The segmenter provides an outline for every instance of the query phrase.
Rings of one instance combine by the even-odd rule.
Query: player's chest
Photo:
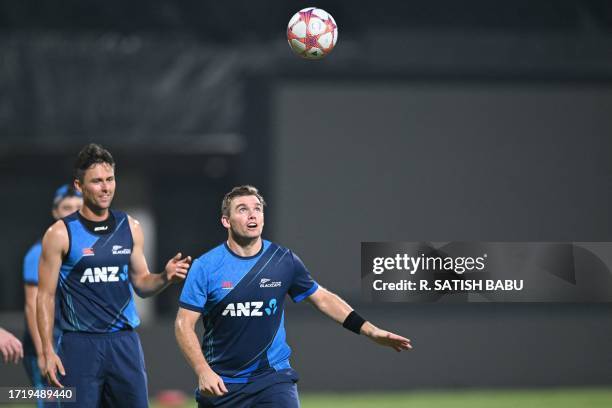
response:
[[[267,265],[264,267],[257,265],[252,267],[247,270],[239,268],[228,268],[218,271],[213,282],[209,282],[209,290],[208,297],[211,302],[216,303],[226,298],[234,301],[243,302],[269,299],[273,298],[278,299],[282,299],[287,293],[292,282],[293,276],[292,264],[278,262],[273,265]]]

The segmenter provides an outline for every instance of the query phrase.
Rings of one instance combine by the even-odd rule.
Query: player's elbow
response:
[[[147,298],[154,295],[155,293],[148,290],[147,290],[145,282],[143,278],[138,277],[131,277],[131,281],[133,289],[135,294],[141,298]]]
[[[188,324],[184,318],[178,314],[175,320],[174,328],[175,330],[175,336],[179,342],[182,338],[183,338],[190,329],[189,325]],[[193,330],[192,327],[191,330]]]
[[[183,336],[191,332],[195,333],[195,326],[197,319],[195,320],[186,315],[182,313],[182,309],[179,309],[176,317],[174,326],[175,328],[175,333],[176,337]]]
[[[311,303],[319,310],[323,312],[328,310],[333,301],[332,297],[335,295],[326,289],[321,287],[310,297]]]
[[[51,296],[47,291],[43,290],[39,290],[37,294],[35,304],[38,309],[43,308],[48,305],[49,305],[50,301],[52,304],[54,301],[54,296]]]

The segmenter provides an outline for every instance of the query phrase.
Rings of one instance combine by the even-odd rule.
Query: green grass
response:
[[[386,408],[532,408],[612,408],[612,389],[595,389],[573,390],[562,390],[494,391],[427,392],[399,393],[346,394],[303,394],[302,399],[302,408],[363,408],[367,407]]]
[[[572,389],[493,391],[460,391],[361,393],[331,394],[321,394],[301,393],[302,408],[364,408],[368,407],[381,408],[449,408],[612,408],[612,388],[599,389]],[[23,408],[33,405],[10,405],[0,404],[0,408]],[[179,408],[195,407],[195,403],[190,401]],[[164,406],[152,403],[151,408],[163,408]]]

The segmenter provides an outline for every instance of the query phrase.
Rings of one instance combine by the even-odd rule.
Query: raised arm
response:
[[[195,325],[200,317],[201,313],[180,307],[175,322],[175,334],[179,347],[190,365],[198,377],[199,390],[205,395],[212,396],[221,396],[228,392],[223,381],[211,368],[208,364],[202,352],[195,330]]]
[[[55,352],[53,342],[53,328],[55,317],[55,295],[63,256],[67,253],[69,245],[68,233],[63,221],[58,221],[48,229],[43,238],[41,255],[39,263],[39,281],[37,297],[37,318],[43,353],[45,358],[45,365],[43,374],[48,376],[51,386],[62,386],[57,379],[57,372],[66,375],[61,361]]]
[[[378,344],[390,347],[399,352],[403,350],[407,350],[412,349],[410,340],[398,335],[379,328],[367,321],[364,321],[355,313],[350,305],[337,295],[320,286],[315,292],[306,299],[309,302],[322,313],[356,333],[365,335]]]
[[[172,283],[183,281],[187,274],[191,261],[191,256],[183,258],[180,252],[173,258],[168,261],[163,272],[158,274],[154,274],[149,271],[144,254],[144,235],[141,227],[138,221],[129,216],[129,221],[133,239],[133,247],[130,262],[130,279],[136,293],[143,298],[152,296],[160,292]]]

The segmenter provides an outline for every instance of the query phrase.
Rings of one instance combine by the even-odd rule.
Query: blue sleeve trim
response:
[[[196,306],[180,301],[179,302],[180,307],[193,311],[203,313],[203,308],[201,307]]]
[[[24,279],[24,284],[32,285],[34,286],[38,286],[38,281],[27,279],[25,281]]]
[[[319,286],[315,281],[313,285],[309,290],[308,290],[297,296],[292,299],[295,303],[299,303],[300,302],[314,293],[319,287]]]

